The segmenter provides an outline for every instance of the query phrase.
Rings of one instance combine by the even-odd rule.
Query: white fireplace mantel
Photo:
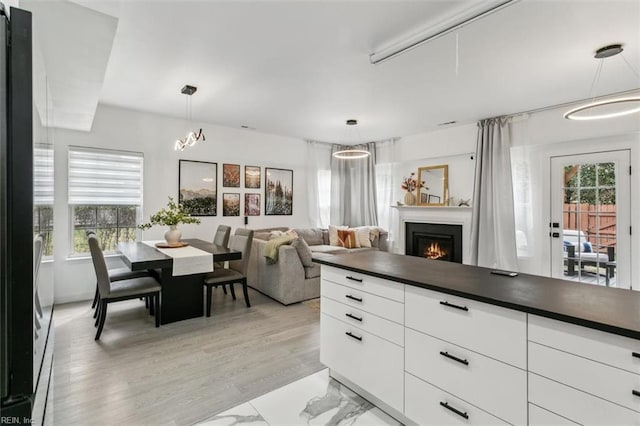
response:
[[[464,206],[463,207],[451,206],[390,206],[398,211],[400,241],[396,249],[398,253],[405,254],[405,231],[407,222],[445,224],[462,225],[463,263],[468,265],[470,261],[470,235],[472,208]]]

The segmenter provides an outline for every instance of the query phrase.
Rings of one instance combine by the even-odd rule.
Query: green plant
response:
[[[159,225],[172,226],[180,224],[200,224],[200,219],[192,217],[184,210],[184,206],[175,202],[172,197],[168,197],[169,201],[166,208],[163,208],[159,211],[151,216],[149,222],[139,225],[138,228],[143,230],[148,229],[155,225]]]

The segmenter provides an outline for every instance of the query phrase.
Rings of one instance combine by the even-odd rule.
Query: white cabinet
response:
[[[406,292],[406,326],[413,329],[450,342],[526,370],[527,321],[525,313],[463,298],[407,285]]]
[[[404,398],[404,285],[341,270],[322,265],[321,302],[321,339],[320,360],[334,371],[357,385],[399,412],[403,410]]]
[[[504,425],[510,424],[495,417],[475,406],[459,398],[407,373],[405,377],[405,416],[418,425]]]
[[[640,341],[466,298],[323,265],[321,295],[321,361],[338,374],[394,410],[401,421],[422,425],[611,425],[640,425]]]
[[[527,424],[527,376],[526,371],[439,339],[408,329],[406,333],[405,370],[415,376],[512,424]]]
[[[638,374],[638,354],[640,350],[640,342],[628,338],[532,315],[529,315],[528,369],[529,373],[529,402],[579,424],[640,424],[640,374]]]

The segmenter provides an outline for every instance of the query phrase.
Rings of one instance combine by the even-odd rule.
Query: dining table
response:
[[[174,322],[204,316],[203,278],[206,273],[200,272],[178,275],[174,274],[174,258],[162,252],[148,242],[137,241],[118,243],[117,248],[124,263],[133,271],[141,271],[146,270],[161,283],[161,324],[166,324]],[[241,259],[243,253],[223,246],[215,245],[210,242],[198,239],[182,239],[187,245],[211,254],[213,262],[222,262]]]

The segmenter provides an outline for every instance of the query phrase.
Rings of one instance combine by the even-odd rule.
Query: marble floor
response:
[[[274,426],[297,425],[333,425],[337,426],[356,425],[399,425],[399,423],[375,406],[336,381],[330,378],[328,368],[318,372],[216,415],[199,424],[199,426],[264,425]]]

